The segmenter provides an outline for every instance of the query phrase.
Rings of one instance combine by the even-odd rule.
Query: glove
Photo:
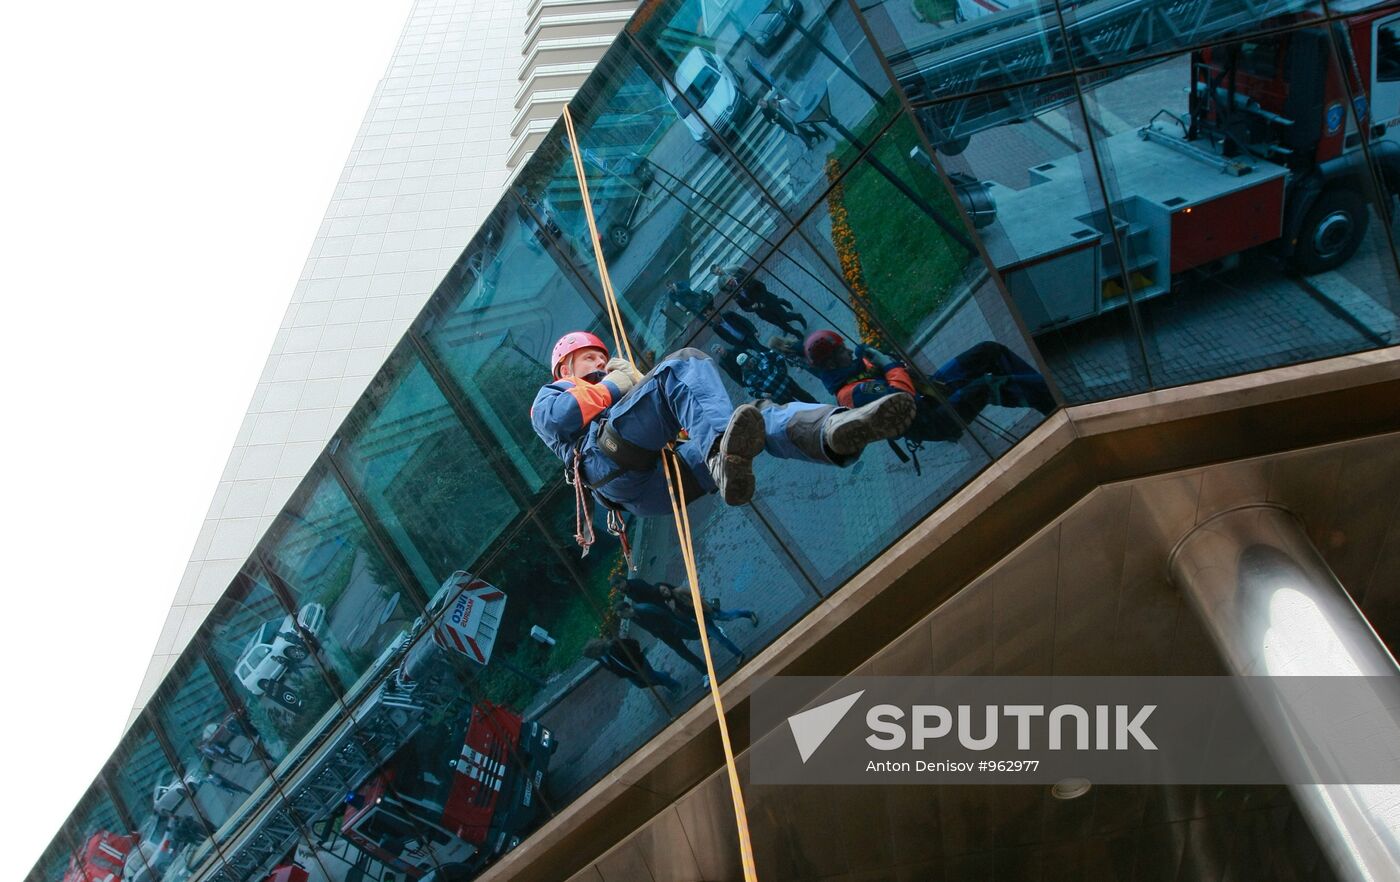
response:
[[[869,361],[873,368],[883,374],[891,368],[903,363],[873,347],[863,345],[859,348],[858,355]]]
[[[603,379],[613,384],[619,391],[620,395],[625,395],[642,380],[642,376],[630,362],[622,358],[611,358],[605,366],[607,372]]]

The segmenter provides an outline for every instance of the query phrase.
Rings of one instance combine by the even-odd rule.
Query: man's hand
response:
[[[642,376],[630,362],[625,359],[616,357],[609,360],[605,366],[607,373],[603,379],[612,383],[619,391],[620,395],[625,395],[642,380]]]
[[[874,369],[883,373],[896,366],[902,366],[902,362],[873,347],[862,344],[857,347],[856,356],[869,362]]]

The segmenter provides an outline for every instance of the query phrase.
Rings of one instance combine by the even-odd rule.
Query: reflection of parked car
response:
[[[669,82],[663,84],[667,98],[686,126],[693,139],[713,151],[719,151],[713,136],[727,137],[737,132],[753,108],[751,99],[743,93],[738,75],[729,66],[722,64],[709,50],[693,46],[682,59],[674,75],[675,84],[684,95],[683,100]]]
[[[199,752],[210,759],[239,764],[249,761],[258,736],[248,728],[236,713],[231,711],[219,722],[208,724],[204,729],[198,743]]]
[[[732,14],[760,55],[771,56],[793,30],[794,23],[802,17],[803,8],[799,0],[746,0],[735,8]]]
[[[262,695],[283,677],[291,665],[307,658],[325,622],[326,616],[325,607],[317,602],[303,606],[295,621],[290,614],[279,620],[271,620],[257,630],[244,650],[235,667],[235,676],[253,695]]]
[[[588,171],[594,218],[601,235],[605,258],[611,259],[619,254],[630,244],[632,232],[648,188],[654,177],[654,170],[646,159],[634,153],[604,158],[591,149],[584,149],[582,153]],[[531,202],[549,235],[559,241],[569,237],[591,260],[592,247],[588,234],[588,225],[577,193],[570,193],[568,202],[548,194]]]
[[[191,772],[182,779],[177,777],[167,784],[155,783],[153,791],[153,807],[158,815],[164,817],[172,817],[197,790],[202,782],[198,772]]]

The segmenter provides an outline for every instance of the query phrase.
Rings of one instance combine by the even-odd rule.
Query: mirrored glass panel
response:
[[[551,732],[521,714],[529,705],[506,705],[514,697],[501,691],[493,702],[476,680],[510,662],[503,658],[516,636],[502,625],[511,612],[511,598],[497,586],[464,571],[450,576],[422,613],[400,631],[375,666],[346,699],[351,711],[327,723],[304,767],[284,785],[292,805],[302,813],[318,858],[333,880],[353,880],[368,872],[417,878],[436,868],[453,867],[457,877],[469,878],[526,835],[547,813],[546,774],[555,743]]]
[[[921,104],[1049,78],[1069,72],[1070,62],[1063,38],[1059,13],[1053,0],[911,0],[860,0],[859,6],[896,77],[912,103]],[[995,113],[996,107],[971,102],[960,122],[965,129],[983,114]],[[938,135],[956,139],[966,133],[951,127]],[[1007,120],[1002,118],[989,122],[994,125]]]
[[[207,822],[198,812],[171,805],[169,785],[185,777],[175,773],[158,739],[143,719],[137,722],[127,734],[107,770],[114,803],[118,806],[128,834],[138,838],[127,859],[127,871],[123,879],[174,880],[187,878],[193,869],[188,862],[208,838]],[[199,779],[220,774],[238,750],[246,751],[235,755],[258,766],[253,739],[245,736],[241,742],[227,736],[231,728],[226,725],[220,730],[201,733],[199,748],[206,758],[217,751],[216,745],[228,745],[231,752],[206,766],[202,761],[198,764]],[[257,777],[244,781],[244,786],[257,783]]]
[[[141,837],[110,797],[100,778],[90,788],[65,826],[63,838],[72,844],[73,854],[63,878],[67,882],[104,882],[109,879],[131,878],[146,872],[146,865],[140,847]]]
[[[863,314],[850,308],[851,290],[800,236],[793,236],[761,266],[736,273],[736,292],[694,342],[711,354],[722,370],[733,401],[765,399],[784,409],[810,407],[806,412],[794,411],[788,425],[801,436],[800,424],[832,405],[863,406],[894,392],[917,392],[918,414],[901,437],[871,445],[856,457],[838,458],[846,467],[762,457],[754,463],[758,490],[752,507],[783,549],[822,592],[832,590],[886,544],[989,462],[986,452],[942,392],[930,386],[920,367],[884,335],[868,306]],[[706,562],[722,568],[724,560]]]
[[[627,29],[661,71],[666,101],[682,119],[692,140],[711,152],[731,151],[791,217],[799,214],[825,190],[829,166],[845,167],[899,109],[896,92],[848,4],[819,4],[806,0],[737,0],[716,4],[703,0],[669,0],[637,17]],[[699,174],[713,173],[719,163],[700,163]]]
[[[74,868],[74,857],[75,849],[69,840],[65,831],[60,830],[42,853],[26,878],[30,882],[81,882],[81,877],[74,878],[77,874],[70,875],[70,871]]]
[[[535,702],[541,722],[557,733],[559,748],[550,772],[553,804],[565,805],[604,776],[679,713],[705,698],[703,653],[671,518],[628,518],[635,571],[628,572],[616,543],[604,537],[588,556],[571,567],[581,588],[572,596],[526,597],[533,609],[556,608],[551,618],[564,636],[555,647],[530,649],[537,654],[547,653],[562,676],[542,690]],[[716,669],[722,679],[808,611],[819,599],[757,514],[749,507],[728,507],[711,495],[689,506],[706,608],[704,612]],[[570,560],[576,557],[567,537],[573,532],[573,495],[561,494],[540,512],[547,534],[537,534],[532,542],[548,541],[563,547]],[[495,577],[501,585],[517,584],[515,595],[537,594],[543,582],[533,578],[524,557],[511,574]]]
[[[185,834],[202,832],[202,824],[212,831],[219,845],[231,839],[254,810],[277,795],[258,747],[226,697],[231,690],[227,681],[201,658],[197,643],[180,658],[150,705],[166,749],[173,757],[170,779],[154,784],[151,797],[156,814],[182,826]],[[247,761],[234,763],[233,756],[214,758],[211,754],[221,735],[220,727],[227,731],[236,728],[245,736],[242,740],[228,739],[230,749],[247,748]],[[200,867],[216,851],[215,843],[206,840],[191,847],[189,861],[192,868]]]
[[[1172,385],[1372,348],[1390,340],[1397,324],[1389,292],[1396,290],[1395,258],[1342,83],[1345,78],[1325,29],[1305,28],[1209,48],[1129,73],[1084,80],[1084,90],[1111,213],[1133,273],[1145,277],[1135,291],[1151,372],[1157,386]],[[1205,91],[1207,83],[1233,83],[1233,94]]]
[[[513,521],[520,509],[506,482],[523,498],[526,485],[507,456],[488,456],[485,451],[501,449],[469,401],[458,395],[454,409],[411,347],[404,345],[380,372],[363,403],[353,412],[337,437],[333,459],[363,503],[368,517],[373,518],[424,590],[434,589],[456,570],[467,568]],[[458,415],[465,416],[475,431],[470,431]]]
[[[539,386],[550,381],[550,350],[556,340],[568,331],[583,329],[599,331],[602,309],[575,270],[556,262],[564,259],[555,242],[522,204],[508,196],[492,215],[414,326],[480,426],[495,440],[482,451],[490,459],[492,474],[501,474],[507,466],[495,462],[504,457],[534,492],[560,477],[563,463],[535,435],[528,416]]]
[[[337,711],[336,694],[319,664],[313,660],[315,637],[298,622],[300,610],[294,615],[256,565],[250,565],[234,581],[209,616],[197,638],[229,694],[224,713],[240,704],[258,751],[266,755],[270,763],[282,769],[290,768],[303,752],[302,742],[311,734],[324,714]],[[201,722],[205,726],[220,720],[215,716]],[[234,750],[246,746],[239,740]]]
[[[1135,293],[1159,283],[1159,270],[1134,259],[1142,256],[1131,231],[1110,224],[1103,184],[1073,80],[1065,79],[1025,89],[981,96],[987,103],[1013,109],[1007,122],[980,131],[955,151],[936,150],[936,160],[950,179],[961,207],[974,226],[974,235],[996,269],[1025,330],[1032,336],[1049,371],[1069,402],[1094,400],[1148,389],[1151,383],[1133,316]],[[997,279],[974,277],[954,298],[979,292],[974,300],[996,302]],[[956,110],[934,105],[915,112],[924,128],[936,131],[936,119]],[[931,168],[922,145],[898,151],[910,159],[910,168]],[[957,309],[933,317],[932,322],[952,321]],[[1064,99],[1042,104],[1040,99],[1051,91]],[[1034,357],[1012,344],[1021,359],[1034,363]],[[1006,314],[994,308],[982,310],[984,316]],[[1006,343],[1006,329],[997,334]]]
[[[660,79],[625,39],[615,44],[570,105],[580,146],[591,204],[609,274],[631,342],[638,352],[665,353],[676,343],[665,315],[673,287],[682,297],[703,296],[709,266],[761,252],[783,225],[783,215],[730,155],[703,150],[666,98]],[[601,278],[563,121],[552,129],[519,179],[516,189],[533,214],[555,235],[588,286],[601,290]]]
[[[406,572],[402,559],[376,541],[331,470],[323,465],[314,469],[272,527],[261,549],[264,568],[251,572],[252,577],[283,598],[296,615],[291,623],[302,645],[294,654],[304,656],[306,671],[321,671],[344,696],[362,679],[376,676],[380,659],[406,625],[413,620],[429,587],[418,585]]]

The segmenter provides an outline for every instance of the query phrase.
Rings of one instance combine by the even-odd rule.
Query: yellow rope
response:
[[[709,641],[689,519],[684,497],[680,457],[669,447],[661,453],[681,551],[690,589],[692,604],[716,714],[732,797],[745,882],[758,882],[745,806]],[[584,167],[569,107],[565,105],[563,115],[603,290],[605,304],[617,351],[625,351],[629,361],[635,362],[605,260],[587,185]]]
[[[628,361],[636,365],[607,267],[593,209],[582,158],[579,148],[569,107],[565,105],[563,115],[569,139],[573,161],[581,193],[585,215],[602,285],[605,304],[614,340],[615,352],[625,353]]]

